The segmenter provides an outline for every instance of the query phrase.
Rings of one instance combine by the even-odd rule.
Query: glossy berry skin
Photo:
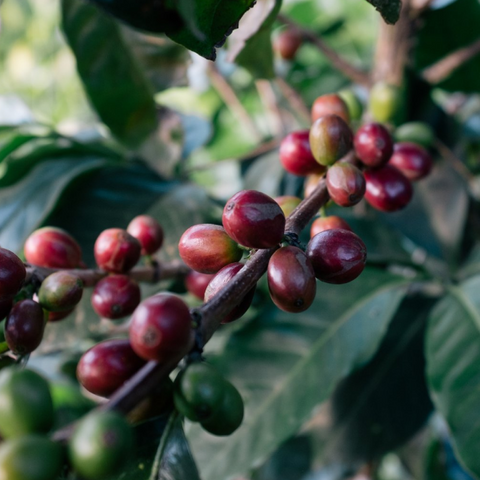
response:
[[[316,219],[312,224],[310,232],[310,237],[312,238],[319,233],[327,230],[336,229],[352,230],[346,221],[340,217],[336,216],[329,216],[325,217],[321,217]]]
[[[115,391],[127,380],[135,374],[145,363],[133,350],[128,339],[115,339],[101,342],[90,349],[82,356],[77,366],[77,378],[84,388],[90,392],[96,395],[107,397]]]
[[[13,304],[14,297],[12,296],[3,296],[5,297],[0,297],[0,321],[4,319],[8,314],[12,308]]]
[[[189,293],[190,293],[200,300],[204,301],[204,295],[209,283],[215,276],[215,274],[204,274],[199,272],[191,271],[186,275],[185,280],[185,285]]]
[[[24,355],[33,352],[40,344],[42,340],[44,331],[44,313],[42,307],[36,302],[29,299],[25,299],[15,304],[10,311],[7,317],[4,330],[6,342],[14,354]]]
[[[110,275],[97,283],[92,294],[91,301],[93,307],[96,313],[103,318],[114,319],[122,318],[131,314],[139,304],[141,299],[141,293],[137,282],[124,275]]]
[[[303,42],[303,37],[300,31],[296,29],[288,28],[290,29],[283,30],[276,38],[273,43],[273,47],[276,52],[280,55],[280,57],[286,60],[293,60],[295,57],[298,50],[301,46]]]
[[[0,448],[0,480],[50,480],[57,479],[60,475],[63,464],[63,455],[62,448],[60,444],[42,436],[36,435],[28,435],[5,442]]]
[[[373,168],[377,168],[386,164],[389,160],[393,152],[393,141],[391,136],[387,129],[382,125],[377,123],[368,123],[360,128],[355,135],[354,140],[354,146],[356,155],[365,165]]]
[[[398,142],[409,142],[417,144],[427,149],[431,147],[435,140],[435,134],[432,128],[427,124],[423,122],[409,122],[399,126],[394,132],[395,140]]]
[[[364,174],[366,182],[366,189],[365,198],[370,205],[378,210],[388,212],[392,212],[400,210],[406,207],[411,200],[413,195],[413,189],[410,181],[405,175],[392,165],[388,164],[379,169],[365,171]]]
[[[68,311],[75,307],[81,300],[83,293],[83,281],[77,276],[67,271],[59,271],[50,275],[43,281],[38,293],[39,301],[43,308],[48,311],[61,312]]]
[[[25,257],[27,262],[37,266],[49,268],[66,268],[71,269],[79,267],[82,259],[82,253],[79,245],[74,238],[62,229],[51,227],[45,227],[33,232],[26,241],[24,248]]]
[[[141,246],[138,240],[124,230],[116,228],[112,228],[102,232],[97,239],[94,246],[94,254],[97,265],[103,270],[114,273],[126,273],[134,267],[140,258],[141,252]]]
[[[164,238],[164,232],[157,220],[150,216],[145,215],[141,215],[134,218],[127,227],[127,232],[134,237],[140,242],[142,248],[141,255],[151,255],[158,251],[162,246]]]
[[[207,302],[213,298],[220,290],[228,284],[243,267],[244,265],[240,263],[233,263],[220,270],[208,286],[205,293],[205,302]],[[222,323],[229,323],[238,319],[244,315],[250,306],[255,292],[255,287],[249,291],[238,305],[232,309],[228,315],[223,319]]]
[[[245,190],[236,194],[228,200],[224,209],[222,219],[223,225],[228,235],[241,245],[249,248],[262,249],[270,248],[280,243],[284,235],[285,223],[285,216],[279,205],[270,197],[260,192],[253,190]]]
[[[300,198],[293,196],[281,196],[274,199],[278,204],[282,210],[286,218],[287,217],[291,215],[291,214],[295,209],[301,202],[302,201]]]
[[[46,380],[37,373],[27,369],[22,370],[17,367],[10,367],[0,372],[0,433],[5,439],[13,438],[32,433],[46,433],[52,428],[54,417],[53,403],[49,386]]]
[[[338,205],[345,207],[349,207],[355,205],[361,201],[365,193],[366,185],[363,173],[354,165],[347,163],[338,163],[329,168],[326,179],[326,183],[329,194],[332,200]]]
[[[377,82],[372,88],[370,92],[369,105],[369,110],[374,120],[380,123],[388,123],[394,121],[398,113],[402,96],[399,88],[393,85],[388,84],[384,82]]]
[[[350,121],[350,117],[349,110],[347,105],[340,95],[336,94],[327,94],[319,97],[314,101],[311,111],[311,118],[313,122],[322,117],[328,115],[337,115],[348,124]]]
[[[23,284],[26,276],[26,270],[24,265],[17,255],[6,249],[0,247],[0,297],[10,296],[14,295],[19,291]]]
[[[227,264],[238,261],[242,258],[243,252],[236,242],[229,237],[224,228],[218,225],[208,224],[200,224],[191,227],[184,232],[179,242],[179,253],[184,262],[192,269],[201,273],[212,274],[217,272]]]
[[[84,480],[102,480],[122,470],[131,455],[133,447],[133,430],[121,414],[111,411],[107,412],[91,412],[78,423],[70,440],[68,448],[69,458],[73,468]]]
[[[192,322],[188,306],[178,297],[171,294],[162,293],[146,299],[138,306],[133,315],[130,327],[130,340],[133,350],[143,359],[160,361],[168,359],[182,351],[187,349],[192,340]]]
[[[331,165],[346,155],[352,147],[353,135],[348,125],[338,115],[328,115],[322,117],[315,121],[311,128],[309,137],[311,149],[314,156],[318,163],[325,166]]]
[[[428,176],[432,169],[433,165],[433,160],[428,151],[419,145],[408,142],[395,143],[394,152],[388,164],[392,165],[402,172],[409,180],[416,181]]]
[[[365,245],[361,239],[355,234],[349,230],[335,229],[331,229],[320,233],[313,237],[308,244],[306,252],[307,256],[311,262],[317,278],[323,282],[335,284],[342,284],[350,282],[359,276],[365,267],[367,254]]]
[[[283,139],[280,145],[279,154],[280,160],[285,170],[292,174],[299,176],[304,176],[315,173],[319,174],[325,172],[325,167],[319,164],[315,159],[310,148],[309,135],[309,130],[302,130],[300,131],[292,132]]]
[[[282,310],[293,313],[298,313],[307,310],[312,304],[316,294],[316,280],[312,265],[302,250],[293,246],[287,246],[281,248],[274,253],[269,262],[267,272],[268,284],[271,297],[276,306]]]

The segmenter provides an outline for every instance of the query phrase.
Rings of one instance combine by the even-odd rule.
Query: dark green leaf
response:
[[[393,24],[397,22],[399,18],[402,5],[401,0],[366,0],[371,4],[380,12],[382,16],[386,23]]]

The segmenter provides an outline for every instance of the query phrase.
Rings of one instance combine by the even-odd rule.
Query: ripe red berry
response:
[[[312,123],[313,122],[322,117],[328,115],[337,115],[348,124],[350,121],[350,116],[348,107],[344,100],[338,94],[327,94],[319,97],[314,101],[311,112]]]
[[[293,60],[295,57],[298,50],[303,42],[303,37],[300,31],[296,29],[292,28],[287,29],[282,31],[275,39],[273,43],[273,48],[283,59],[288,60]]]
[[[24,248],[24,252],[27,262],[38,266],[50,268],[77,268],[81,261],[82,253],[79,245],[74,238],[62,229],[51,227],[45,227],[33,232],[26,241]]]
[[[69,311],[79,303],[83,294],[83,281],[75,275],[67,271],[59,271],[50,275],[43,281],[38,293],[39,302],[43,308],[49,311],[62,312]]]
[[[162,246],[164,238],[164,233],[162,228],[158,221],[152,217],[145,215],[141,215],[134,218],[127,227],[127,232],[129,233],[139,241],[142,247],[142,255],[151,255],[158,251]]]
[[[429,174],[433,166],[433,159],[426,149],[414,143],[406,142],[402,142],[394,144],[394,152],[388,164],[392,165],[402,172],[410,181],[415,181],[425,177]]]
[[[95,311],[99,316],[110,319],[118,319],[126,316],[132,314],[141,301],[141,293],[138,284],[127,275],[116,275],[111,275],[98,282],[92,294],[91,301],[93,307]]]
[[[281,196],[274,198],[275,202],[279,205],[283,212],[286,218],[287,217],[291,215],[291,214],[295,209],[301,202],[302,201],[300,198],[293,196]]]
[[[191,271],[186,275],[185,280],[185,285],[188,291],[193,295],[203,302],[205,293],[207,287],[210,282],[215,276],[214,274],[205,274],[195,271]]]
[[[147,360],[163,361],[180,352],[187,349],[192,340],[192,322],[188,306],[178,297],[171,294],[162,293],[149,298],[144,301],[138,306],[133,315],[130,327],[130,340],[132,348],[141,357]]]
[[[303,130],[290,133],[281,141],[279,152],[280,160],[283,166],[288,172],[299,176],[303,176],[315,173],[320,174],[325,172],[325,167],[319,164],[315,159],[310,148],[309,135],[309,130]]]
[[[101,269],[114,273],[125,273],[135,266],[139,259],[141,254],[141,246],[138,240],[124,230],[116,228],[112,228],[102,232],[97,239],[94,246],[94,253],[97,264]]]
[[[302,250],[293,246],[287,246],[276,251],[269,261],[267,275],[270,294],[273,301],[277,307],[287,312],[298,313],[307,310],[312,304],[316,294],[316,280],[312,265]]]
[[[355,234],[349,230],[335,229],[331,229],[320,233],[313,237],[308,244],[306,253],[308,258],[311,262],[317,278],[322,281],[327,283],[338,284],[348,283],[358,277],[365,267],[367,253],[365,245],[361,239]]]
[[[224,287],[234,278],[243,267],[243,264],[239,263],[234,263],[227,266],[220,270],[208,286],[205,293],[205,302],[209,301]],[[255,292],[255,287],[248,292],[237,306],[233,308],[230,312],[222,321],[223,324],[233,322],[243,316],[250,306]]]
[[[132,348],[128,339],[116,339],[114,340],[106,340],[94,346],[83,355],[80,360],[77,367],[77,378],[86,390],[96,395],[107,397],[115,391],[126,381],[136,373],[146,362],[136,354]]]
[[[243,252],[236,242],[229,237],[224,228],[218,225],[208,224],[200,224],[191,227],[184,232],[179,242],[179,253],[184,262],[192,269],[202,273],[210,274],[215,273],[225,266],[242,258]]]
[[[393,152],[393,140],[388,130],[383,125],[376,123],[369,123],[361,127],[357,132],[354,138],[354,146],[357,157],[367,166],[376,168],[385,165],[389,160]]]
[[[310,236],[312,238],[319,233],[328,230],[334,229],[338,229],[351,230],[351,229],[347,222],[343,219],[337,216],[327,216],[318,218],[314,221],[311,227]]]
[[[16,294],[20,289],[25,281],[26,271],[24,264],[14,253],[6,249],[0,247],[0,297],[11,296]]]
[[[65,319],[73,313],[74,309],[64,311],[60,312],[48,312],[48,322],[57,322]]]
[[[338,163],[328,169],[326,180],[327,189],[332,200],[337,204],[344,207],[352,206],[360,202],[365,193],[366,185],[363,173],[354,165],[347,163]]]
[[[229,236],[242,245],[251,248],[259,249],[270,248],[280,243],[284,235],[285,223],[285,216],[279,205],[270,197],[260,192],[252,190],[245,190],[236,194],[229,199],[224,209],[222,219],[224,227]]]
[[[382,211],[391,212],[402,209],[408,205],[413,195],[413,189],[411,183],[405,175],[393,166],[387,164],[383,167],[379,169],[365,171],[364,174],[366,182],[366,188],[365,199],[375,208]]]

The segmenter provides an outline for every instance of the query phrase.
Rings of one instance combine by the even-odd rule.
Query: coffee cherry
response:
[[[77,268],[81,261],[82,253],[79,245],[74,238],[62,229],[51,227],[45,227],[33,232],[26,241],[24,248],[24,252],[27,262],[37,266],[49,268],[66,268],[70,269]]]
[[[303,176],[315,173],[325,173],[325,168],[316,161],[311,151],[309,139],[309,130],[303,130],[290,133],[281,141],[279,152],[280,160],[286,171],[298,176]]]
[[[427,149],[431,147],[435,140],[435,134],[432,128],[427,124],[423,122],[408,122],[400,126],[395,130],[394,134],[396,142],[411,142],[422,146]]]
[[[29,299],[25,299],[15,304],[10,311],[5,323],[5,339],[11,351],[16,354],[23,355],[33,352],[40,344],[42,340],[44,331],[44,313],[42,307],[36,302]]]
[[[136,282],[125,275],[111,275],[98,282],[92,294],[91,301],[93,307],[95,311],[99,316],[110,319],[118,319],[132,314],[140,302],[141,298],[140,288]]]
[[[48,383],[45,379],[38,374],[28,369],[20,369],[16,367],[10,367],[0,372],[0,434],[5,438],[13,438],[32,433],[47,433],[53,425],[54,416],[53,403]]]
[[[57,322],[65,319],[73,313],[74,309],[71,309],[66,311],[60,312],[47,312],[48,314],[48,322]]]
[[[145,363],[133,350],[128,339],[120,339],[116,340],[106,340],[96,345],[86,352],[81,358],[77,367],[77,378],[84,388],[93,394],[106,397],[116,391],[120,386],[137,372]]]
[[[428,151],[419,145],[408,142],[401,142],[394,145],[394,152],[389,162],[390,165],[392,165],[402,172],[409,180],[414,181],[424,178],[429,174],[433,166],[433,160]]]
[[[75,275],[67,271],[59,271],[50,275],[43,281],[38,293],[39,301],[43,308],[49,311],[62,312],[69,311],[79,303],[83,294],[83,281]]]
[[[336,115],[328,115],[320,118],[312,125],[309,138],[312,152],[316,160],[322,165],[326,166],[331,165],[348,153],[352,146],[353,136],[352,132],[346,123],[341,118]]]
[[[222,221],[225,229],[229,236],[241,245],[251,248],[260,249],[270,248],[280,243],[284,235],[285,221],[285,217],[279,205],[270,197],[260,192],[252,190],[245,190],[236,194],[228,200],[223,212]]]
[[[180,298],[172,294],[162,293],[146,299],[138,306],[133,315],[130,327],[130,341],[133,349],[142,359],[160,361],[168,359],[173,355],[187,349],[192,340],[192,321],[188,307]]]
[[[134,237],[140,242],[142,248],[141,255],[151,255],[158,251],[162,246],[164,238],[164,232],[157,220],[150,216],[145,215],[141,215],[134,218],[127,227],[127,232]]]
[[[2,320],[7,316],[13,305],[14,296],[4,296],[4,297],[0,297],[0,320]]]
[[[319,97],[314,101],[311,112],[311,118],[313,122],[322,117],[329,115],[338,115],[342,120],[348,124],[350,120],[349,110],[347,105],[340,95],[336,94],[327,94]]]
[[[185,231],[180,240],[178,248],[180,256],[189,267],[199,272],[209,274],[215,273],[228,264],[239,260],[243,257],[243,252],[236,242],[229,237],[222,226],[207,224],[199,224],[191,227]]]
[[[303,42],[303,37],[300,31],[296,29],[292,28],[287,29],[282,31],[275,39],[273,43],[273,48],[283,59],[288,60],[293,60],[295,57],[298,50],[301,46]]]
[[[293,313],[298,313],[307,310],[312,304],[316,294],[316,284],[315,275],[311,264],[302,250],[293,246],[289,246],[281,248],[274,253],[269,262],[267,275],[270,294],[273,301],[277,307],[285,311]]]
[[[116,228],[112,228],[102,232],[97,239],[94,246],[94,253],[97,264],[103,270],[114,273],[125,273],[135,266],[140,258],[141,252],[141,246],[138,240],[124,230]]]
[[[185,285],[189,293],[190,293],[199,299],[203,301],[205,293],[207,287],[210,282],[215,276],[214,274],[205,274],[195,271],[191,271],[186,275],[185,280]]]
[[[286,217],[290,216],[295,209],[301,202],[302,201],[300,198],[293,196],[281,196],[274,199],[278,204],[282,210],[285,216]]]
[[[220,270],[208,286],[205,293],[205,302],[209,301],[223,288],[228,284],[243,267],[243,264],[239,263],[233,263]],[[243,316],[250,306],[255,292],[255,287],[249,291],[238,305],[232,309],[228,315],[222,320],[222,323],[229,323],[234,321]]]
[[[335,229],[322,232],[313,237],[308,244],[306,253],[309,260],[311,261],[316,277],[320,280],[327,283],[338,284],[348,283],[358,277],[365,267],[367,253],[365,245],[361,239],[355,234],[348,230]]]
[[[317,187],[320,182],[324,177],[324,173],[320,175],[309,175],[306,179],[304,185],[304,197],[307,198],[310,196]]]
[[[344,207],[349,207],[355,205],[361,201],[365,193],[366,186],[365,179],[362,172],[358,168],[351,164],[347,163],[338,163],[328,169],[326,180],[327,189],[332,200],[337,204]]]
[[[381,123],[388,123],[394,120],[398,113],[401,101],[401,92],[398,87],[382,82],[374,84],[370,92],[369,105],[369,110],[374,120]]]
[[[242,397],[236,388],[229,382],[225,382],[223,399],[221,403],[214,413],[211,418],[201,423],[202,427],[211,434],[219,436],[226,436],[232,434],[242,424],[244,413],[244,406]]]
[[[111,411],[107,412],[92,412],[79,422],[69,442],[69,458],[73,468],[84,480],[103,480],[107,477],[121,471],[129,459],[133,446],[133,434],[132,429],[123,416],[118,413]]]
[[[357,132],[354,138],[354,145],[356,156],[366,165],[370,167],[380,167],[386,164],[390,158],[393,152],[393,141],[389,132],[383,125],[376,123],[370,123],[362,126]]]
[[[370,205],[379,210],[387,212],[391,212],[403,209],[411,201],[413,194],[413,189],[411,183],[405,175],[393,166],[388,164],[379,169],[365,171],[364,174],[366,182],[366,189],[365,198]]]
[[[338,94],[346,104],[348,109],[350,119],[354,121],[361,119],[363,112],[363,106],[356,94],[350,89],[345,89],[338,92]]]
[[[345,220],[337,216],[327,216],[318,218],[314,221],[311,227],[310,233],[310,237],[312,238],[319,233],[328,230],[337,229],[352,230],[348,224]]]
[[[192,421],[197,422],[207,420],[213,416],[222,402],[227,382],[224,379],[214,368],[204,363],[196,363],[190,365],[182,372],[177,377],[174,387],[174,400],[177,410],[187,418]]]
[[[25,281],[26,271],[24,264],[14,253],[6,249],[0,247],[0,297],[13,296],[19,291]]]
[[[19,438],[10,440],[4,443],[0,448],[0,480],[54,480],[59,477],[63,464],[63,454],[61,445],[44,437],[36,435],[27,435]]]

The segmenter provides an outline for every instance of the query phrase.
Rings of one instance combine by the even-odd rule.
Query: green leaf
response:
[[[356,368],[366,363],[375,352],[380,341],[405,292],[406,280],[381,271],[367,269],[357,281],[351,283],[348,287],[319,284],[317,299],[308,311],[299,315],[288,314],[272,307],[260,313],[258,318],[230,337],[222,353],[210,359],[239,389],[245,401],[246,412],[244,424],[229,439],[221,439],[210,436],[194,425],[187,433],[202,476],[211,480],[223,480],[244,474],[253,466],[260,464],[283,442],[297,432],[319,404],[326,400],[339,380]]]
[[[448,293],[433,311],[430,317],[426,343],[427,373],[430,389],[436,407],[448,423],[456,451],[461,461],[476,478],[480,478],[480,458],[478,454],[478,446],[480,442],[480,424],[478,414],[478,405],[480,401],[480,371],[478,367],[480,363],[480,298],[478,294],[480,287],[480,276],[476,276],[457,286],[448,287]]]
[[[371,4],[380,12],[382,16],[386,23],[390,24],[394,24],[398,21],[400,14],[402,4],[401,0],[366,0]]]
[[[90,101],[102,120],[119,140],[131,147],[137,147],[157,126],[156,110],[152,87],[139,67],[122,36],[119,24],[95,7],[82,0],[62,0],[62,26],[68,42],[77,60],[77,68]]]

